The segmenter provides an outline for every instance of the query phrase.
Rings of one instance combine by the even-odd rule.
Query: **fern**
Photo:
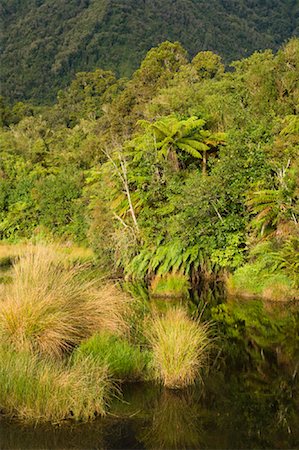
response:
[[[290,277],[294,282],[296,286],[299,286],[299,238],[293,237],[287,241],[279,251],[273,252],[272,251],[271,255],[274,261],[273,270],[284,270]]]
[[[179,150],[188,154],[197,159],[202,158],[202,153],[214,149],[219,145],[225,142],[225,133],[212,133],[208,130],[204,130],[205,120],[193,116],[186,119],[182,120],[175,116],[171,115],[160,119],[153,123],[144,121],[140,122],[141,126],[149,133],[153,133],[153,138],[152,143],[158,151],[157,160],[161,162],[166,159],[172,160],[174,169],[178,170],[179,164],[177,163],[178,159],[177,152]]]

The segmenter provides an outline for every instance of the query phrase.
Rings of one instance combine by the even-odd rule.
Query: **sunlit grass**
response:
[[[155,276],[151,283],[151,291],[152,295],[166,297],[188,297],[188,293],[190,286],[188,279],[185,275],[178,273],[171,273],[161,276]]]
[[[234,295],[248,297],[260,297],[268,300],[279,301],[287,301],[295,298],[299,298],[299,291],[295,288],[291,279],[282,271],[271,272],[263,267],[262,263],[256,262],[257,263],[246,264],[242,267],[236,270],[234,274],[229,275],[226,281],[226,287],[229,294]]]
[[[147,335],[153,351],[153,366],[156,378],[161,380],[166,387],[173,388],[180,388],[194,383],[197,377],[200,376],[200,370],[206,365],[209,345],[210,345],[209,330],[209,326],[190,319],[184,309],[169,309],[163,317],[154,317],[148,325]]]
[[[20,256],[25,253],[28,246],[29,245],[25,244],[8,244],[0,243],[0,267],[5,267],[10,265]]]
[[[57,254],[61,256],[64,263],[68,265],[78,263],[82,264],[86,263],[90,263],[94,261],[95,256],[91,248],[87,248],[74,245],[71,245],[67,243],[57,243],[55,244],[50,244],[46,245],[53,248]],[[17,259],[28,252],[34,251],[34,249],[38,249],[41,245],[33,245],[31,242],[25,243],[12,244],[1,242],[0,245],[0,267],[8,265],[12,263]]]
[[[147,369],[151,359],[151,353],[146,350],[141,350],[139,346],[131,344],[125,339],[106,333],[101,333],[93,336],[81,344],[75,351],[72,357],[79,365],[82,358],[91,357],[96,364],[107,366],[110,374],[115,379],[123,381],[130,381],[144,379],[147,375]]]
[[[12,268],[12,283],[2,287],[0,307],[0,338],[4,341],[12,344],[19,349],[31,349],[50,356],[60,356],[63,352],[71,350],[83,340],[98,331],[105,330],[117,334],[125,332],[127,328],[126,316],[128,304],[127,297],[112,285],[99,286],[93,281],[86,281],[83,276],[85,267],[79,266],[65,268],[61,260],[52,248],[39,246],[28,250]]]
[[[41,359],[29,351],[16,351],[10,347],[1,345],[0,350],[0,408],[6,415],[29,421],[39,422],[44,421],[57,422],[67,418],[86,421],[98,415],[105,414],[106,403],[111,391],[111,384],[107,375],[107,367],[95,365],[91,358],[82,359],[80,364],[70,366],[47,359]]]

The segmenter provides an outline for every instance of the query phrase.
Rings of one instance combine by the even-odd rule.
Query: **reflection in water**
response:
[[[200,432],[200,428],[198,424],[198,406],[194,399],[193,391],[181,392],[183,391],[164,390],[155,403],[151,424],[149,428],[144,433],[139,436],[140,440],[144,442],[147,449],[176,449],[199,448]]]
[[[85,425],[68,426],[66,423],[61,426],[29,426],[16,423],[0,422],[0,450],[41,450],[45,449],[50,450],[85,449],[104,450],[105,446],[103,442],[103,427],[101,423],[94,423],[92,427]]]
[[[0,419],[0,450],[14,450],[45,449],[49,450],[82,449],[86,450],[133,449],[209,449],[293,449],[298,448],[299,437],[298,416],[298,384],[293,380],[283,378],[272,380],[258,379],[249,374],[230,375],[218,372],[210,375],[203,390],[202,386],[198,386],[193,389],[179,392],[164,389],[156,385],[145,383],[132,384],[124,386],[123,402],[116,401],[107,417],[98,419],[92,423],[72,425],[66,423],[59,427],[43,426],[25,426],[15,422],[7,422]]]

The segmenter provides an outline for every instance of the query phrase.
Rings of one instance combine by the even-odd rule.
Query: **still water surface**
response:
[[[282,378],[273,382],[257,380],[248,375],[237,376],[218,373],[210,377],[204,388],[198,387],[182,392],[162,389],[156,385],[143,383],[124,386],[122,399],[114,402],[107,417],[96,419],[93,423],[72,425],[64,424],[59,426],[39,425],[35,427],[22,425],[14,422],[0,421],[0,449],[147,449],[294,449],[299,447],[299,428],[298,401],[294,398],[295,384]]]

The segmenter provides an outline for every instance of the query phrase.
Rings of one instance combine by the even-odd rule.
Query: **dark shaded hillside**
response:
[[[98,67],[115,70],[118,75],[129,76],[138,65],[148,49],[167,39],[172,41],[179,40],[192,56],[199,51],[209,49],[220,53],[226,62],[246,56],[258,49],[267,48],[276,49],[284,40],[293,35],[298,35],[299,25],[299,8],[297,0],[211,0],[207,2],[203,0],[66,0],[3,0],[2,4],[3,52],[1,58],[1,78],[2,94],[12,100],[30,99],[40,103],[51,101],[55,98],[57,90],[67,85],[78,71],[89,71]]]

